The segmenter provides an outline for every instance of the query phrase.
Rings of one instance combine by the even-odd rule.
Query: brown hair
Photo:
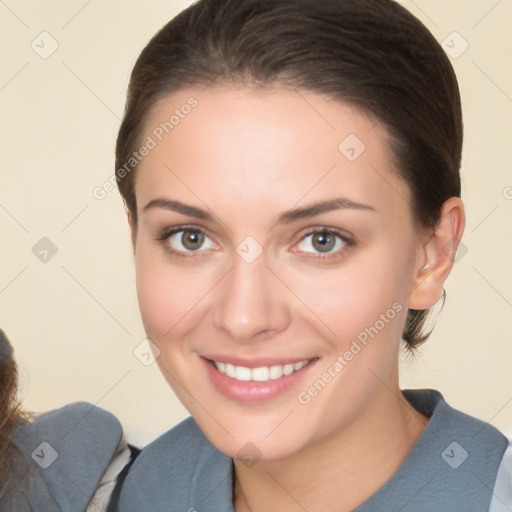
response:
[[[20,407],[17,397],[17,370],[12,347],[3,331],[0,328],[0,491],[6,486],[17,458],[18,454],[11,438],[14,429],[21,418]]]
[[[450,62],[439,44],[425,26],[402,6],[391,0],[199,0],[176,16],[155,35],[141,53],[131,74],[126,107],[116,146],[116,179],[126,206],[136,222],[137,212],[134,185],[136,165],[127,174],[126,164],[140,143],[148,113],[159,99],[186,86],[229,83],[268,88],[275,83],[293,89],[313,91],[352,105],[380,121],[390,134],[390,143],[400,176],[410,186],[412,201],[411,207],[418,225],[433,229],[439,220],[442,205],[449,197],[460,196],[460,164],[462,144],[462,115],[457,80]],[[402,338],[412,349],[427,339],[424,329],[429,310],[409,310]]]

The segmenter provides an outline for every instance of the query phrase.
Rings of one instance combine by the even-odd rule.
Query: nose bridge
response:
[[[268,268],[263,254],[253,261],[247,260],[239,254],[234,254],[233,265],[232,269],[223,281],[222,286],[213,306],[214,310],[214,323],[217,328],[223,330],[233,339],[241,342],[250,341],[262,333],[278,332],[286,328],[289,319],[288,310],[282,288],[272,281],[274,277]]]

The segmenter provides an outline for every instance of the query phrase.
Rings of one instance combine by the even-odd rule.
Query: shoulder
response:
[[[20,471],[12,477],[19,479],[15,484],[18,491],[15,496],[16,510],[28,510],[37,504],[37,510],[85,510],[101,478],[117,449],[122,437],[122,429],[118,420],[110,413],[90,403],[78,402],[37,416],[33,421],[21,423],[14,432],[13,441],[20,454]]]
[[[495,446],[502,455],[508,443],[507,438],[494,426],[477,418],[452,407],[438,391],[430,389],[402,390],[404,395],[414,408],[435,420],[429,422],[428,427],[431,433],[441,439],[446,438],[447,431],[461,441],[465,441],[469,445],[486,451],[490,446]]]
[[[489,510],[489,505],[494,496],[503,472],[507,473],[507,449],[509,442],[506,436],[492,425],[452,407],[447,403],[440,393],[434,390],[404,390],[404,395],[417,410],[430,417],[429,423],[413,449],[409,458],[405,463],[402,475],[403,481],[415,481],[419,486],[423,485],[423,480],[431,478],[431,482],[423,492],[426,506],[433,502],[454,499],[466,505],[465,510],[473,510],[469,504],[473,507],[481,506],[477,510]],[[418,468],[422,469],[420,478]],[[510,470],[508,470],[509,480],[510,486]]]
[[[198,506],[198,502],[210,493],[223,493],[223,484],[230,485],[231,459],[215,448],[203,434],[194,420],[189,417],[145,447],[134,463],[127,476],[122,489],[119,502],[119,510],[173,510],[171,503],[179,510],[187,510]]]
[[[79,436],[81,440],[92,440],[94,445],[110,444],[114,441],[119,442],[122,430],[119,420],[111,413],[97,406],[87,402],[77,402],[36,416],[29,425],[29,429],[32,435],[49,436],[60,444],[68,444]],[[105,438],[100,440],[99,435]]]
[[[15,442],[23,453],[30,456],[41,468],[48,469],[56,462],[56,467],[68,470],[69,474],[78,477],[91,477],[106,468],[122,437],[122,427],[116,417],[107,411],[89,403],[83,402],[77,402],[43,414],[35,418],[32,422],[21,426],[15,438]]]

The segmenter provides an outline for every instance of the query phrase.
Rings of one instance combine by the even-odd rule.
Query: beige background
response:
[[[129,440],[142,446],[186,416],[184,408],[179,404],[154,365],[145,367],[132,353],[144,336],[137,305],[129,232],[117,189],[100,201],[91,192],[113,174],[113,152],[129,75],[136,57],[153,33],[189,1],[7,1],[0,3],[0,46],[4,52],[0,74],[1,156],[0,219],[2,245],[0,279],[0,325],[14,343],[21,372],[21,394],[27,408],[40,411],[78,400],[87,400],[114,412],[123,423]],[[510,136],[512,132],[512,75],[509,60],[512,50],[512,1],[460,1],[404,0],[404,4],[427,25],[439,41],[447,40],[462,90],[466,134],[463,170],[463,193],[467,208],[467,228],[463,241],[467,251],[457,263],[447,285],[448,298],[431,341],[411,360],[404,360],[401,384],[405,387],[432,387],[441,390],[452,405],[492,423],[512,437],[512,243],[512,185]],[[57,254],[42,263],[31,250],[45,236],[57,247]],[[44,60],[37,54],[51,51],[52,37],[59,44],[55,52]]]

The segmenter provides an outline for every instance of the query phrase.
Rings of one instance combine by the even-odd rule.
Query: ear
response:
[[[409,296],[408,308],[420,310],[429,308],[435,305],[443,293],[443,286],[453,267],[457,250],[465,227],[465,219],[464,206],[460,198],[452,197],[443,204],[441,211],[441,216],[437,226],[423,244],[418,264],[415,270],[416,274]]]
[[[126,210],[128,222],[129,224],[131,235],[132,246],[135,253],[136,238],[137,232],[137,222],[134,216],[129,210]]]

